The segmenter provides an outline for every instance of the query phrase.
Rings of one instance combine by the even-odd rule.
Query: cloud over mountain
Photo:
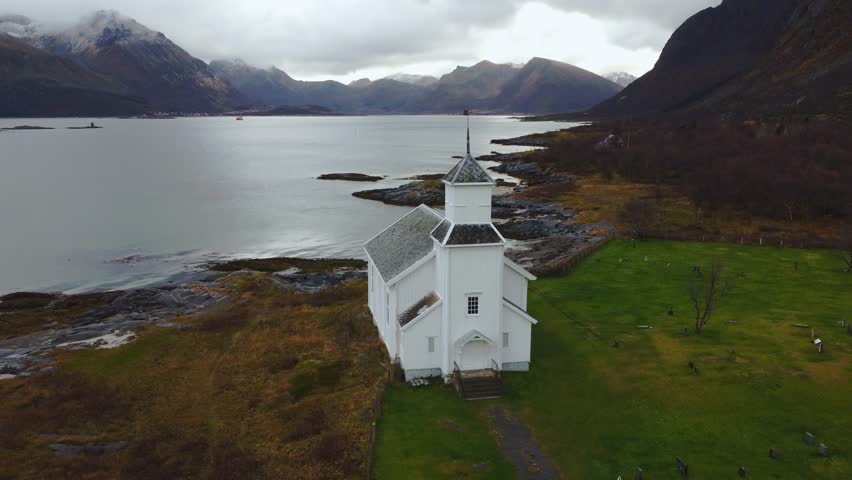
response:
[[[699,9],[716,4],[720,0],[654,0],[616,1],[547,0],[543,2],[524,0],[365,0],[361,1],[333,0],[318,2],[308,0],[235,2],[226,0],[146,0],[5,0],[2,9],[52,23],[65,23],[97,9],[115,9],[169,34],[173,40],[201,59],[242,58],[253,64],[283,66],[298,76],[355,75],[377,77],[400,71],[433,75],[457,64],[469,64],[479,58],[491,58],[498,61],[518,61],[538,54],[537,44],[549,41],[566,45],[566,49],[580,45],[586,32],[581,28],[540,31],[537,19],[518,14],[531,5],[549,5],[540,15],[563,15],[587,26],[602,29],[611,45],[624,49],[624,59],[613,59],[609,67],[644,71],[650,68],[648,55],[640,54],[630,58],[629,52],[644,49],[660,49],[671,32],[680,22]],[[559,59],[593,69],[603,52],[595,42]],[[510,24],[526,33],[512,38],[511,49],[488,41]],[[413,65],[433,71],[410,71]]]

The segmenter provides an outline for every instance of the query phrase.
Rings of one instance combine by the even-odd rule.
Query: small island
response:
[[[0,128],[0,130],[8,131],[27,130],[51,130],[54,128],[50,127],[35,126],[27,125],[22,125],[18,126],[5,128]]]
[[[319,175],[318,179],[323,180],[337,180],[361,182],[376,182],[385,178],[382,176],[377,176],[358,173],[332,173],[328,174]]]

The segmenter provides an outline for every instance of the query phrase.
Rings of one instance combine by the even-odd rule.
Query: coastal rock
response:
[[[490,154],[486,155],[482,155],[476,158],[477,161],[486,161],[503,163],[520,161],[522,159],[515,154],[509,153],[500,153],[495,151]]]
[[[555,217],[542,217],[544,218],[524,219],[514,220],[496,225],[497,229],[505,238],[517,240],[530,240],[544,237],[560,235],[572,235],[577,230],[577,226],[573,225],[568,221]]]
[[[360,271],[344,270],[346,271],[326,272],[304,272],[300,271],[292,272],[281,272],[274,274],[274,278],[280,281],[284,286],[299,291],[308,292],[312,292],[336,285],[356,279],[366,279],[367,275],[366,271]]]
[[[22,125],[13,127],[5,128],[0,128],[0,130],[12,131],[19,130],[51,130],[54,128],[52,127],[33,126],[29,125]]]
[[[341,180],[345,181],[368,182],[376,182],[381,180],[385,177],[380,176],[376,176],[359,173],[332,173],[328,174],[319,175],[318,179],[323,180]]]
[[[624,140],[620,137],[613,134],[609,134],[605,139],[594,146],[594,150],[598,152],[620,150],[624,148]]]
[[[512,260],[528,269],[534,274],[538,275],[558,273],[563,271],[565,265],[573,261],[578,253],[602,243],[609,237],[605,234],[598,233],[612,231],[612,225],[607,222],[599,222],[591,224],[578,225],[572,233],[543,237],[535,240],[514,242],[505,254]]]
[[[574,212],[568,209],[564,209],[556,202],[546,202],[534,200],[518,199],[508,195],[492,196],[492,217],[498,219],[531,218],[549,215],[553,215],[561,217],[565,219],[572,219],[574,216]]]
[[[508,181],[502,178],[499,178],[495,180],[497,188],[498,187],[516,187],[518,184],[515,182]]]
[[[532,184],[547,184],[565,180],[554,175],[549,171],[543,171],[538,164],[532,163],[525,163],[521,161],[517,161],[509,163],[503,163],[497,166],[489,168],[490,170],[522,179]]]
[[[396,188],[380,189],[354,192],[353,196],[364,199],[380,201],[387,204],[405,206],[417,206],[423,204],[431,206],[441,206],[444,202],[444,193],[443,184],[438,182],[418,181],[406,184]]]
[[[194,281],[179,285],[163,285],[127,291],[119,294],[105,305],[94,308],[74,318],[70,324],[17,337],[0,340],[0,350],[5,354],[0,360],[0,373],[22,376],[35,370],[39,365],[52,362],[48,354],[54,348],[76,349],[81,348],[109,348],[121,345],[134,338],[133,330],[147,324],[159,322],[175,316],[196,313],[224,298],[224,294],[217,292],[212,282],[222,275],[218,274],[204,274],[207,281]],[[8,308],[10,296],[13,304],[36,299],[44,301],[44,295],[52,295],[51,303],[59,308],[65,305],[73,305],[78,297],[73,295],[49,294],[18,294],[5,295],[3,302]]]
[[[542,147],[547,147],[551,143],[549,139],[535,134],[505,139],[496,139],[490,140],[492,144],[521,146]]]

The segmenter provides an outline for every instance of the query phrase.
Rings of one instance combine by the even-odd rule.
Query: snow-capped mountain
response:
[[[624,88],[636,80],[637,77],[625,72],[615,72],[603,75],[607,79],[619,85]]]
[[[95,72],[111,78],[125,86],[125,93],[145,97],[152,110],[176,112],[206,112],[228,109],[240,100],[237,91],[220,78],[202,61],[193,57],[161,33],[150,29],[133,19],[112,11],[99,11],[70,26],[51,30],[21,17],[14,17],[3,24],[8,32],[49,53],[67,58]]]
[[[66,29],[51,33],[43,32],[36,40],[37,45],[49,51],[74,55],[81,55],[94,50],[118,46],[128,46],[136,44],[159,44],[167,47],[173,45],[163,34],[149,29],[132,18],[122,16],[116,11],[99,11]]]
[[[433,76],[399,73],[385,76],[384,79],[393,80],[404,83],[421,86],[429,86],[438,82],[438,78]]]

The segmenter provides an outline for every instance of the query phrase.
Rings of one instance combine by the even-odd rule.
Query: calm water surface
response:
[[[79,291],[139,286],[173,275],[212,259],[283,255],[311,257],[344,256],[362,257],[359,245],[409,210],[351,197],[353,191],[397,186],[406,182],[400,178],[416,174],[447,172],[456,161],[449,157],[464,153],[464,117],[455,116],[378,117],[248,118],[240,123],[231,118],[191,118],[167,120],[79,119],[0,119],[0,128],[24,124],[57,127],[41,131],[8,131],[0,133],[0,293],[21,290]],[[514,148],[490,145],[490,140],[568,127],[563,123],[524,123],[503,117],[471,117],[472,149],[476,156],[496,149],[506,153]],[[356,172],[389,176],[378,184],[315,180],[317,175],[335,172]],[[66,126],[87,125],[92,121],[106,128],[95,130],[66,130]]]

